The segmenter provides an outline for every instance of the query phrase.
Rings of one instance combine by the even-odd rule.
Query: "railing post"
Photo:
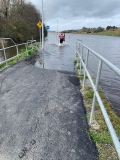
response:
[[[83,91],[85,87],[86,75],[86,70],[84,68],[84,74],[83,85],[82,89],[83,87]],[[88,62],[89,50],[88,51],[86,56],[85,65],[87,69]]]
[[[28,46],[28,41],[25,45],[26,49],[27,57],[28,55],[28,48],[27,50]]]
[[[81,55],[81,46],[79,42],[79,55]],[[79,58],[80,63],[79,61],[80,67],[79,76],[81,73],[81,60]]]
[[[78,62],[80,67],[79,72],[79,76],[81,73],[81,65],[80,58],[79,57],[81,53],[80,48],[80,41],[79,44],[79,50],[78,54],[80,54],[78,56],[79,62]]]
[[[18,46],[19,45],[16,45],[17,55],[18,59],[19,57]]]
[[[32,42],[34,41],[31,41],[32,51],[33,49],[33,43]]]
[[[4,56],[6,64],[6,68],[8,66],[7,61],[6,52],[4,47],[4,43],[2,39],[1,41],[2,43],[3,53],[4,51]]]
[[[76,50],[77,55],[76,56],[77,62],[76,66],[78,66],[78,46],[77,46],[79,43],[78,41],[76,44]]]
[[[81,54],[81,60],[83,56],[83,46],[81,44],[80,56]],[[82,71],[82,62],[80,60],[80,75]]]
[[[96,81],[96,85],[95,86],[96,90],[98,90],[98,87],[100,79],[101,72],[102,66],[102,61],[100,60],[97,73]],[[89,123],[91,124],[93,119],[95,109],[96,101],[96,95],[94,91],[93,103],[92,104],[92,108],[91,112],[90,119]]]

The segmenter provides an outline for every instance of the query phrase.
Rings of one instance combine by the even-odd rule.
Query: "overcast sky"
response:
[[[50,30],[54,30],[57,31],[57,23],[58,25],[58,29],[59,31],[71,29],[80,29],[84,27],[84,26],[88,28],[96,28],[100,26],[105,28],[108,26],[113,26],[120,27],[120,0],[43,0],[44,20],[45,25],[49,25],[50,26]],[[37,7],[36,8],[42,11],[42,0],[28,0]]]

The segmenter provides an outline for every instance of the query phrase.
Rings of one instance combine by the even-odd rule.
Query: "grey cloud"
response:
[[[59,20],[66,28],[70,26],[74,28],[79,28],[80,24],[92,26],[97,22],[99,24],[107,25],[111,25],[112,23],[113,17],[117,16],[116,15],[120,16],[120,0],[48,0],[43,0],[44,5],[44,15],[45,21],[50,23],[51,26],[53,26],[56,20]],[[41,7],[41,1],[39,0],[31,0],[32,3],[36,5],[36,7],[40,9]],[[120,18],[116,18],[116,24],[114,20],[114,25],[118,24],[120,24],[119,19]],[[67,25],[72,22],[76,24],[74,25]],[[80,22],[81,20],[81,24]]]
[[[99,1],[95,0],[71,0],[67,1],[63,0],[57,0],[50,2],[49,3],[49,7],[46,0],[44,0],[45,5],[45,11],[49,18],[56,18],[54,17],[58,16],[62,18],[67,18],[68,16],[75,17],[79,16],[80,17],[106,17],[115,15],[120,9],[120,1],[118,0],[110,0],[112,1],[104,0]]]

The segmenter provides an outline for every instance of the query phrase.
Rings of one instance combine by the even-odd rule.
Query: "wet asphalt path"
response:
[[[97,160],[98,154],[95,145],[91,140],[88,134],[88,127],[87,122],[85,116],[85,111],[81,94],[79,90],[79,83],[74,73],[57,71],[42,69],[38,68],[27,61],[22,61],[0,72],[0,160],[67,160]]]

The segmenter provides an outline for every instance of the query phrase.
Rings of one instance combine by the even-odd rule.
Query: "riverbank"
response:
[[[116,33],[116,30],[112,31],[113,30],[105,30],[105,31],[94,33],[89,33],[83,32],[79,32],[79,34],[85,34],[92,35],[96,35],[109,36],[115,36],[120,37],[120,34]]]
[[[94,35],[98,35],[109,36],[113,36],[120,37],[120,31],[116,29],[114,30],[104,30],[100,32],[95,32],[89,31],[90,32],[85,31],[77,30],[72,31],[74,30],[68,31],[62,31],[66,33],[80,34]]]

